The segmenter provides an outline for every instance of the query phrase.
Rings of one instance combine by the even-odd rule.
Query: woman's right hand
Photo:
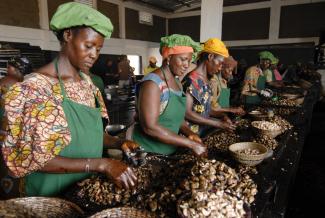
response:
[[[117,160],[105,158],[100,165],[100,172],[105,173],[107,177],[111,178],[116,185],[121,188],[123,187],[124,188],[128,189],[133,187],[136,185],[137,179],[131,168],[129,166],[122,162]]]
[[[207,148],[204,144],[195,142],[196,141],[191,142],[194,144],[191,147],[192,150],[196,156],[202,157],[206,157],[207,155]]]
[[[215,126],[215,127],[223,129],[231,132],[235,130],[236,129],[236,125],[228,123],[228,122],[221,121],[217,121],[216,125]]]

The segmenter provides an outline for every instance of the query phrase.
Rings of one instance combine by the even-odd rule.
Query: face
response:
[[[10,65],[8,65],[7,68],[7,73],[9,76],[13,76],[17,74],[16,69],[14,66]]]
[[[266,59],[261,59],[260,62],[260,68],[261,66],[262,70],[265,70],[269,68],[270,66],[270,62],[271,64],[270,60]]]
[[[207,70],[209,76],[212,76],[217,73],[221,71],[222,69],[224,58],[224,57],[212,54],[209,54],[208,59],[206,62]]]
[[[185,53],[181,54],[178,54],[172,55],[168,57],[169,61],[169,66],[172,73],[177,76],[182,76],[182,75],[187,73],[189,67],[192,59],[192,53]]]
[[[234,68],[233,66],[224,66],[222,70],[222,77],[228,81],[233,77],[232,72],[233,74]]]
[[[102,35],[91,28],[83,28],[73,31],[69,30],[65,31],[64,36],[66,42],[66,52],[72,65],[77,69],[85,73],[89,73],[89,69],[93,66],[98,57],[104,41],[104,37]]]
[[[154,68],[155,66],[156,68],[156,63],[154,62],[149,62],[149,65]]]

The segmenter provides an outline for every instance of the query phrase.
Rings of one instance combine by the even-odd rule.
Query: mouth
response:
[[[87,68],[91,68],[93,65],[93,63],[87,62],[83,64],[85,65],[84,66]]]

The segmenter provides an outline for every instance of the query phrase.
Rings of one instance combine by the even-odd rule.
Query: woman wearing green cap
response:
[[[192,59],[192,55],[200,46],[189,37],[175,34],[161,39],[161,51],[163,58],[165,64],[160,68],[147,75],[140,84],[138,94],[137,108],[138,122],[134,127],[132,135],[132,139],[138,143],[147,152],[169,155],[174,153],[178,147],[189,148],[197,155],[201,155],[205,154],[206,150],[199,137],[189,130],[184,121],[186,106],[186,98],[182,91],[181,85],[177,77],[186,73]],[[179,131],[189,138],[178,135]]]
[[[267,91],[265,91],[266,87],[266,83],[271,84],[271,82],[275,81],[275,78],[273,73],[270,69],[271,60],[274,58],[273,54],[267,51],[264,51],[259,53],[259,57],[260,63],[257,65],[250,67],[246,72],[244,82],[242,89],[242,98],[244,103],[247,104],[259,104],[261,101],[260,95],[267,97],[270,97],[271,94]]]
[[[204,43],[204,47],[199,55],[196,68],[185,77],[182,82],[183,84],[184,92],[186,92],[187,100],[186,119],[192,131],[200,135],[204,134],[205,130],[210,127],[219,128],[230,130],[234,130],[235,126],[229,120],[225,121],[217,120],[212,117],[218,115],[211,106],[212,98],[212,90],[209,83],[212,77],[221,70],[224,58],[229,56],[227,48],[222,41],[216,38],[212,38]]]
[[[61,49],[57,58],[51,63],[31,74],[21,83],[13,86],[6,95],[5,107],[9,124],[7,128],[8,135],[3,145],[2,150],[4,160],[11,175],[15,177],[24,177],[24,194],[28,196],[53,196],[57,195],[76,182],[89,176],[91,172],[98,172],[106,174],[118,185],[127,188],[135,184],[136,178],[131,169],[123,163],[112,159],[102,158],[103,144],[120,146],[121,142],[103,133],[102,117],[108,118],[101,94],[91,81],[91,78],[87,74],[98,57],[104,41],[104,37],[110,37],[113,27],[109,19],[94,9],[79,3],[71,2],[60,6],[52,18],[50,25],[60,42]],[[122,146],[127,149],[137,146],[132,142],[126,142]]]

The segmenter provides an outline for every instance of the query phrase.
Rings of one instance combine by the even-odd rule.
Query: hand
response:
[[[136,149],[140,147],[139,146],[136,142],[128,140],[126,140],[126,142],[125,140],[121,146],[121,150],[122,149],[124,153],[128,153],[132,152]]]
[[[231,132],[235,130],[236,129],[236,125],[232,124],[227,123],[229,122],[224,122],[218,121],[218,122],[216,126],[218,128],[220,128]]]
[[[207,149],[205,145],[201,143],[195,143],[191,148],[195,155],[199,157],[206,157],[207,155]]]
[[[232,109],[232,113],[233,113],[237,115],[242,116],[246,114],[246,113],[243,109],[242,107],[237,107]]]
[[[116,185],[120,188],[124,188],[128,189],[135,186],[137,179],[131,168],[122,162],[117,160],[104,158],[106,159],[103,159],[102,158],[103,162],[100,167],[100,172],[105,173],[107,177],[111,178]]]
[[[189,139],[198,143],[202,143],[202,141],[200,137],[196,134],[192,134],[188,136]]]
[[[261,90],[260,93],[263,97],[269,98],[273,96],[273,92],[271,90],[267,89],[263,90]]]
[[[231,120],[228,116],[225,115],[222,120],[227,123],[231,125],[232,124],[233,124]]]

